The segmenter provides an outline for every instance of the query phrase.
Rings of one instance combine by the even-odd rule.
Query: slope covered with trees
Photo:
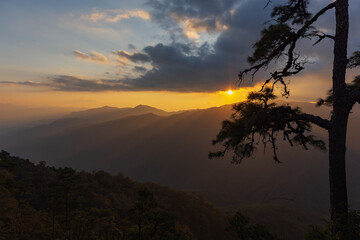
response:
[[[3,150],[0,154],[0,239],[95,239],[215,239],[232,239],[228,233],[224,231],[227,219],[210,205],[200,198],[186,193],[173,190],[153,184],[142,184],[134,182],[121,176],[113,176],[102,171],[97,171],[92,173],[78,172],[70,168],[61,168],[47,167],[44,161],[36,165],[27,160],[11,156]]]

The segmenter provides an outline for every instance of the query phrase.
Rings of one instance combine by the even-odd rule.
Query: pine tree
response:
[[[332,223],[332,239],[347,239],[348,206],[345,163],[346,139],[348,117],[355,103],[360,103],[360,77],[356,77],[351,84],[346,84],[346,68],[354,68],[360,65],[360,52],[355,52],[352,57],[347,58],[349,23],[348,0],[339,0],[333,1],[325,6],[313,15],[308,10],[309,0],[288,0],[286,4],[274,6],[271,17],[276,21],[261,32],[261,39],[254,44],[254,54],[247,60],[252,66],[240,72],[239,76],[240,82],[244,80],[245,75],[250,74],[253,79],[257,72],[268,67],[277,60],[285,59],[283,66],[270,74],[269,78],[265,80],[261,91],[250,95],[248,101],[235,106],[233,119],[225,122],[214,143],[222,143],[224,147],[223,151],[210,154],[210,158],[224,156],[227,151],[231,150],[235,153],[234,161],[239,162],[245,157],[251,156],[255,149],[255,135],[259,133],[264,144],[269,142],[272,147],[275,161],[279,161],[277,154],[276,135],[281,132],[290,145],[297,143],[306,148],[310,144],[324,149],[324,143],[311,135],[311,124],[315,124],[328,132],[329,148],[330,210]],[[325,119],[314,115],[303,113],[300,109],[272,104],[268,105],[268,101],[274,98],[272,92],[275,84],[282,84],[283,88],[282,94],[288,97],[289,91],[285,79],[300,73],[305,69],[306,61],[297,51],[297,46],[300,41],[306,39],[314,40],[314,46],[328,39],[334,43],[333,51],[334,57],[333,64],[332,89],[326,99],[320,99],[319,105],[327,104],[332,107],[331,119]],[[333,36],[316,29],[314,25],[323,14],[335,9],[335,35]],[[268,0],[267,6],[272,2]]]

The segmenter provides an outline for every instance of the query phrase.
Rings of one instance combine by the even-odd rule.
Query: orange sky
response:
[[[228,92],[221,91],[214,93],[181,93],[160,91],[158,92],[71,92],[49,91],[20,91],[14,89],[0,92],[0,103],[8,103],[26,106],[43,106],[66,107],[94,108],[106,105],[118,107],[132,107],[140,104],[144,104],[148,105],[169,111],[173,111],[198,108],[206,108],[228,104],[230,104],[244,100],[248,92],[249,92],[259,88],[248,87],[235,90],[233,90],[233,94],[229,95]]]
[[[14,85],[3,86],[0,90],[0,104],[10,104],[33,107],[48,107],[95,108],[104,106],[125,107],[133,107],[141,104],[148,105],[168,111],[174,111],[192,109],[201,109],[235,103],[245,100],[248,92],[260,90],[261,86],[259,83],[252,87],[245,87],[233,90],[233,94],[229,95],[226,91],[220,91],[211,93],[205,92],[199,92],[185,93],[165,91],[111,91],[89,92],[84,91],[76,92],[54,91],[44,88],[38,88]],[[295,77],[289,86],[291,94],[289,99],[281,98],[279,93],[280,85],[275,88],[277,94],[281,100],[298,101],[315,102],[320,97],[324,97],[327,91],[330,87],[328,81],[325,81],[326,77],[320,77],[309,74],[299,77]],[[312,88],[308,88],[311,81]],[[320,94],[313,95],[314,91]]]

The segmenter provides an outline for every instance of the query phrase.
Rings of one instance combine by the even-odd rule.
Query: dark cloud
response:
[[[143,53],[136,53],[138,52],[133,53],[129,53],[125,51],[117,50],[112,52],[118,56],[129,60],[133,62],[149,62],[151,60],[148,55],[147,55]]]
[[[239,2],[239,0],[185,0],[148,0],[147,5],[151,6],[153,10],[151,13],[153,18],[160,20],[165,18],[173,12],[182,17],[201,18],[217,17],[225,13],[230,11],[236,2]]]
[[[132,44],[128,44],[128,49],[135,50],[137,48]]]
[[[30,81],[25,81],[21,82],[15,81],[17,82],[13,81],[0,81],[0,84],[7,85],[14,85],[14,86],[16,85],[31,86],[33,87],[44,86],[46,85],[46,83],[42,83]]]
[[[189,44],[174,43],[165,45],[161,43],[154,46],[145,47],[142,52],[150,57],[150,63],[154,68],[141,77],[128,81],[135,88],[154,90],[189,91],[201,91],[208,92],[226,89],[237,85],[237,75],[240,70],[247,66],[246,60],[247,56],[251,54],[251,44],[258,38],[260,30],[265,26],[261,25],[268,19],[269,10],[263,10],[263,1],[248,1],[238,8],[226,22],[230,27],[220,35],[213,46],[207,43],[197,47],[193,45]],[[247,22],[249,13],[254,10],[259,11],[264,11],[262,15],[254,17],[251,23]],[[249,82],[245,85],[252,85],[254,82]]]
[[[113,80],[91,80],[83,79],[72,76],[63,75],[59,75],[51,78],[49,80],[46,84],[53,89],[59,91],[107,91],[126,90],[127,87],[125,82],[121,81]]]
[[[179,91],[213,91],[226,88],[237,83],[237,75],[240,70],[249,66],[246,61],[247,57],[252,54],[252,46],[260,37],[261,30],[266,27],[265,23],[269,18],[272,7],[280,2],[274,0],[272,5],[264,9],[265,4],[264,0],[240,1],[240,5],[229,15],[228,12],[233,8],[236,1],[185,1],[149,1],[159,7],[153,11],[158,14],[173,12],[180,16],[195,17],[200,19],[199,24],[211,25],[211,21],[205,21],[213,16],[222,21],[229,28],[220,34],[214,45],[205,44],[199,47],[188,44],[179,45],[179,43],[161,44],[145,47],[142,51],[148,55],[154,68],[141,77],[133,80],[129,83],[135,88],[156,89]],[[331,41],[327,40],[314,47],[313,42],[305,38],[299,45],[297,51],[310,62],[303,73],[322,76],[331,76],[332,59]],[[334,12],[330,11],[319,19],[318,27],[330,32],[334,25]],[[263,81],[268,76],[268,72],[282,64],[281,60],[273,65],[268,69],[257,74],[255,82]],[[314,13],[324,7],[324,1],[313,1],[310,7]],[[356,24],[358,17],[355,10],[351,8],[352,30],[357,33]],[[249,79],[242,86],[255,84]],[[360,9],[360,4],[352,1],[355,8]],[[187,8],[190,3],[192,8]],[[218,4],[214,10],[214,4]]]
[[[245,0],[191,0],[193,1],[185,0],[149,0],[146,4],[152,8],[150,12],[152,21],[156,22],[168,32],[171,40],[175,42],[180,40],[185,41],[191,36],[190,38],[197,38],[196,34],[191,34],[193,35],[186,34],[186,27],[194,31],[205,32],[211,33],[220,31],[224,29],[223,23],[231,14],[232,11],[236,4]],[[185,24],[185,26],[179,26]]]
[[[55,91],[74,91],[72,92],[90,91],[96,92],[101,91],[120,91],[129,90],[132,86],[127,86],[125,81],[113,80],[106,80],[102,79],[94,80],[84,79],[72,76],[62,75],[50,77],[44,82],[28,82],[30,81],[22,82],[9,82],[11,81],[4,82],[0,82],[0,84],[11,85],[21,85],[41,87],[49,88]]]
[[[216,32],[221,30],[221,29],[216,19],[212,18],[213,19],[205,19],[195,20],[192,22],[191,23],[191,27],[198,30],[202,30],[202,29],[206,31],[207,32]]]
[[[136,66],[132,69],[136,72],[145,73],[147,70],[145,67],[137,66]]]

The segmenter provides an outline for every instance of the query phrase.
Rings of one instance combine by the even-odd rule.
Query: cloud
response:
[[[144,67],[139,66],[135,66],[133,69],[134,71],[142,73],[146,72],[148,70]]]
[[[132,44],[128,44],[128,49],[135,50],[136,49],[135,45]]]
[[[132,10],[128,10],[128,11],[120,9],[116,9],[100,11],[96,9],[93,9],[93,12],[90,14],[82,15],[81,18],[90,21],[97,23],[95,22],[103,21],[107,22],[112,23],[118,22],[123,19],[138,18],[145,20],[150,20],[151,17],[149,13],[145,11],[137,9]]]
[[[22,86],[20,85],[24,86],[39,87],[44,86],[44,83],[37,82],[31,81],[25,81],[21,82],[15,81],[0,81],[0,84],[4,85],[13,86],[18,86],[16,85]]]
[[[112,52],[120,63],[127,66],[122,67],[120,73],[109,75],[118,78],[113,80],[103,79],[83,79],[71,76],[55,76],[42,83],[31,82],[17,83],[8,82],[7,84],[19,84],[33,86],[41,86],[60,91],[155,91],[160,90],[180,92],[213,92],[237,86],[237,75],[239,71],[249,66],[245,59],[252,54],[252,44],[260,38],[260,33],[270,16],[271,6],[264,9],[264,0],[191,0],[150,0],[147,5],[151,7],[151,20],[167,30],[170,36],[170,41],[164,40],[135,51],[132,45],[128,47],[130,51],[116,50]],[[303,77],[307,82],[306,76],[322,76],[315,79],[321,79],[325,82],[330,79],[332,62],[331,40],[325,40],[315,47],[311,45],[315,42],[305,39],[297,45],[297,51],[316,63],[306,65],[305,74],[300,75],[293,79],[297,81]],[[253,82],[249,79],[243,82],[241,86],[251,86],[269,77],[268,72],[277,67],[282,62],[280,60],[267,69],[257,74]],[[217,32],[217,37],[213,43],[188,41],[191,36],[186,36],[186,30],[193,34],[193,39],[197,38],[196,34]],[[333,29],[333,12],[322,16],[317,25],[324,29]],[[358,44],[355,40],[360,35],[355,23],[351,27],[350,52],[357,50]],[[350,9],[352,23],[360,21],[358,13],[360,9],[360,4],[354,3]],[[311,7],[315,11],[321,8],[323,1],[313,1]],[[79,52],[84,59],[89,60],[92,55]],[[107,19],[100,14],[97,21]],[[178,37],[180,33],[184,38]]]
[[[152,7],[151,15],[155,18],[159,20],[163,19],[166,15],[170,15],[172,13],[176,13],[178,16],[183,17],[198,18],[217,17],[221,16],[225,13],[229,12],[233,7],[239,0],[194,0],[190,1],[186,0],[149,0],[147,3],[148,6]]]
[[[171,44],[164,43],[146,47],[142,51],[150,57],[153,68],[141,77],[133,80],[132,84],[136,87],[145,86],[150,89],[162,88],[174,91],[212,91],[216,89],[223,89],[230,85],[234,85],[237,81],[237,75],[239,71],[249,66],[246,61],[247,57],[252,54],[252,44],[259,39],[261,30],[266,27],[264,23],[270,18],[270,13],[275,3],[264,9],[265,4],[263,0],[237,1],[196,0],[192,1],[180,0],[151,0],[147,3],[153,8],[151,12],[153,20],[157,22],[171,34]],[[330,41],[325,41],[315,47],[311,45],[315,42],[304,39],[298,46],[297,51],[313,63],[307,65],[304,72],[324,76],[324,72],[331,72],[332,58],[332,52],[328,48],[332,46]],[[214,32],[219,34],[214,44],[197,46],[185,41],[178,36],[179,32],[189,39],[199,39],[199,33],[205,32],[209,33]],[[254,81],[249,80],[242,83],[244,85],[251,85],[269,78],[268,72],[278,67],[282,63],[281,60],[272,65],[265,71],[258,73]],[[333,23],[333,12],[323,15],[319,20],[318,25],[326,29],[334,28]],[[324,3],[320,1],[314,1],[310,8],[314,13],[322,8]],[[186,52],[175,45],[181,42],[191,50]],[[354,13],[352,21],[357,22]]]
[[[211,33],[220,32],[227,29],[227,27],[225,23],[227,18],[231,17],[231,11],[233,8],[240,0],[195,0],[191,1],[185,0],[149,0],[147,4],[152,10],[150,11],[152,19],[155,22],[170,33],[172,40],[177,40],[181,38],[184,38],[192,40],[196,40],[200,38],[199,33]]]
[[[117,91],[155,91],[160,90],[180,92],[214,92],[231,88],[236,86],[238,72],[247,65],[246,58],[251,52],[251,44],[258,38],[263,22],[267,21],[266,10],[259,16],[251,16],[254,11],[263,10],[262,0],[248,1],[236,10],[231,17],[222,19],[223,24],[229,26],[226,31],[221,32],[214,44],[205,43],[201,44],[196,44],[185,42],[173,41],[169,43],[165,42],[147,46],[141,50],[133,52],[128,52],[120,50],[112,51],[117,57],[119,62],[125,65],[133,65],[145,68],[140,77],[136,74],[131,77],[124,77],[113,80],[87,80],[61,76],[61,84],[58,76],[48,80],[50,89],[65,91],[106,91],[110,90]],[[205,31],[215,31],[217,22],[207,20],[217,14],[218,10],[209,8],[206,12],[206,1],[190,1],[198,6],[204,6],[204,9],[192,8],[188,12],[177,11],[178,17],[188,13],[188,18],[203,19],[199,21],[193,21],[191,25],[198,30],[207,27]],[[229,4],[226,8],[222,7],[228,13],[233,4]],[[130,76],[126,72],[122,72],[120,76]],[[218,1],[220,8],[225,1]],[[252,82],[247,82],[247,86],[252,85]],[[134,66],[129,69],[134,72]],[[215,0],[208,4],[215,4]],[[192,9],[197,13],[191,13]],[[174,20],[170,15],[170,19]]]
[[[127,53],[129,52],[118,50],[113,51],[113,53],[119,58],[120,62],[125,63],[128,61],[137,62],[149,62],[150,60],[149,56],[146,54],[137,52],[131,53]]]
[[[93,51],[89,54],[87,54],[77,50],[73,51],[73,53],[76,57],[77,59],[89,61],[93,62],[108,63],[108,61],[107,57],[102,54],[95,51]]]
[[[175,13],[171,14],[172,18],[182,25],[183,33],[187,38],[192,39],[199,39],[200,37],[200,33],[215,33],[223,31],[227,29],[228,27],[224,24],[214,18],[196,19],[198,18],[185,18],[178,16]]]
[[[21,85],[37,87],[41,87],[48,88],[55,91],[83,92],[84,91],[98,92],[101,91],[118,91],[122,90],[123,91],[129,88],[124,81],[113,80],[95,79],[96,80],[89,79],[85,79],[73,76],[63,75],[59,75],[57,76],[50,77],[44,82],[32,82],[28,81],[24,82],[13,82],[9,81],[5,82],[0,82],[0,84],[9,85]]]
[[[154,46],[145,47],[143,51],[151,60],[150,62],[153,68],[140,77],[127,80],[127,84],[134,89],[151,90],[165,90],[183,92],[211,92],[229,88],[234,86],[236,81],[237,68],[232,64],[227,62],[223,62],[222,59],[216,59],[216,54],[212,52],[209,46],[205,44],[198,48],[187,48],[180,44],[165,45],[160,43]]]

